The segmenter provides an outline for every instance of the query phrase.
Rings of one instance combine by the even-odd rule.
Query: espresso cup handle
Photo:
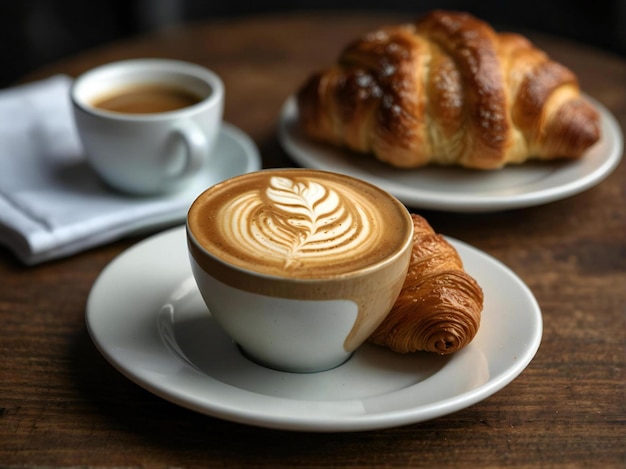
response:
[[[207,138],[198,125],[192,122],[188,122],[178,126],[173,132],[174,136],[184,145],[185,152],[184,153],[185,160],[182,169],[170,177],[176,179],[190,175],[200,169],[204,162],[208,156],[208,142]]]

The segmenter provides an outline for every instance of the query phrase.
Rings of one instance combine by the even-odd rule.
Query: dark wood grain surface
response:
[[[625,467],[626,457],[626,170],[624,162],[603,183],[579,195],[543,206],[485,214],[458,214],[419,210],[439,232],[461,239],[503,261],[529,285],[543,310],[544,338],[535,359],[515,381],[491,397],[457,413],[422,423],[379,431],[336,434],[314,434],[269,430],[222,421],[189,411],[150,394],[118,373],[96,350],[87,333],[84,318],[86,298],[97,275],[116,256],[141,238],[126,239],[64,259],[33,267],[20,266],[10,251],[0,249],[0,466],[57,467],[79,466],[238,467],[503,467]],[[223,76],[227,90],[225,119],[246,131],[258,144],[266,167],[293,165],[276,140],[276,123],[282,103],[311,71],[333,61],[344,43],[363,32],[398,19],[377,14],[313,15],[298,14],[207,22],[113,44],[52,65],[23,79],[31,80],[57,73],[77,74],[101,63],[125,58],[158,56],[193,61],[207,66]],[[577,73],[584,90],[614,113],[623,130],[626,126],[626,61],[618,56],[555,38],[528,33],[538,45]]]

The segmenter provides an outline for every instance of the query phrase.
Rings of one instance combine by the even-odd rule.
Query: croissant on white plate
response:
[[[436,10],[427,14],[413,23],[387,27],[370,33],[348,45],[332,68],[313,74],[296,93],[299,123],[304,133],[314,139],[368,154],[372,153],[380,160],[396,167],[413,168],[429,164],[454,165],[479,169],[496,169],[510,163],[522,163],[529,159],[578,158],[600,138],[599,114],[593,105],[581,95],[577,78],[568,68],[552,60],[522,35],[511,33],[497,33],[486,23],[466,13]]]
[[[370,342],[387,347],[397,352],[404,353],[419,351],[427,351],[442,354],[449,354],[459,350],[471,342],[479,329],[483,304],[483,291],[475,279],[465,272],[462,261],[456,250],[443,236],[436,234],[426,220],[418,215],[412,214],[414,229],[412,253],[408,272],[399,296],[388,315],[369,338]]]

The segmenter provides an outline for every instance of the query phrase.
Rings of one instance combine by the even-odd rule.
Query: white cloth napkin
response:
[[[107,188],[87,166],[73,120],[69,91],[72,78],[58,75],[41,81],[0,91],[0,243],[9,247],[23,263],[30,265],[65,256],[141,231],[148,231],[183,222],[187,211],[197,192],[184,191],[173,195],[145,198],[126,196]]]

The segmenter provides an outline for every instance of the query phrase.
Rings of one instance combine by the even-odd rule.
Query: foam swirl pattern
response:
[[[277,176],[272,176],[266,189],[254,189],[235,197],[218,212],[216,221],[222,230],[222,235],[231,241],[238,257],[258,259],[259,263],[268,262],[281,269],[290,270],[301,268],[305,265],[309,268],[330,263],[341,264],[363,256],[369,257],[378,248],[382,222],[379,211],[372,203],[351,187],[327,181]]]
[[[412,224],[407,210],[398,200],[376,186],[351,177],[334,173],[304,169],[274,169],[241,175],[213,186],[200,195],[190,208],[187,220],[195,258],[205,264],[204,268],[231,284],[240,284],[238,269],[279,277],[323,280],[358,276],[378,264],[391,262],[411,242]]]

